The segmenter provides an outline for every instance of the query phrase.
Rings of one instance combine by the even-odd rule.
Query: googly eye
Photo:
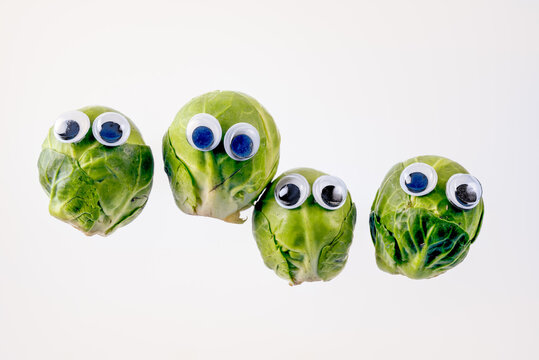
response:
[[[94,121],[92,127],[92,131],[95,138],[103,145],[112,147],[121,145],[126,142],[129,137],[131,129],[129,121],[121,114],[114,112],[105,112],[98,116]]]
[[[260,137],[258,131],[251,125],[247,123],[238,123],[229,128],[229,129],[226,133],[224,139],[224,145],[226,153],[233,159],[239,161],[244,161],[253,157],[258,151],[260,143]]]
[[[322,175],[316,179],[313,185],[313,195],[316,202],[321,206],[329,210],[334,210],[339,208],[344,205],[348,194],[346,185],[340,178],[327,175]]]
[[[452,205],[460,209],[467,210],[472,209],[478,205],[482,196],[482,187],[479,181],[474,176],[467,174],[456,174],[451,176],[446,185],[446,196]]]
[[[217,147],[221,140],[222,130],[219,121],[212,115],[204,113],[200,113],[193,116],[189,121],[186,128],[186,136],[189,143],[195,149],[202,151],[210,151]]]
[[[86,114],[80,111],[70,111],[62,114],[56,119],[53,130],[54,134],[58,141],[65,143],[76,143],[81,141],[87,133],[90,127],[90,119]]]
[[[275,199],[280,206],[286,209],[293,209],[301,206],[310,194],[310,189],[309,184],[305,177],[299,174],[290,174],[283,177],[277,184],[275,188],[274,195]]]
[[[403,170],[400,176],[400,184],[402,189],[408,194],[414,196],[423,196],[431,192],[436,186],[438,179],[437,173],[433,167],[427,164],[418,162],[410,165]]]

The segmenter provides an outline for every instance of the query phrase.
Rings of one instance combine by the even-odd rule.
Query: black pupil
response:
[[[278,195],[279,199],[283,204],[287,206],[291,206],[297,203],[299,200],[301,196],[301,192],[298,186],[294,184],[286,184],[279,190]]]
[[[80,130],[80,126],[79,125],[76,121],[72,120],[68,120],[63,123],[63,127],[64,127],[58,134],[58,135],[61,139],[66,140],[66,141],[71,140],[77,136]]]
[[[122,136],[123,132],[119,124],[115,122],[109,121],[102,124],[100,132],[101,138],[105,141],[109,143],[114,143],[118,141]]]
[[[343,196],[342,191],[338,188],[332,185],[328,185],[323,188],[321,192],[321,197],[325,204],[331,207],[336,207],[340,205],[343,200]]]
[[[407,187],[411,192],[415,193],[419,193],[423,191],[427,188],[428,184],[428,180],[427,176],[420,172],[413,172],[406,177],[406,179],[405,183]]]
[[[456,187],[456,197],[459,202],[464,205],[468,205],[474,203],[477,199],[477,194],[475,190],[475,189],[467,184],[462,184]]]

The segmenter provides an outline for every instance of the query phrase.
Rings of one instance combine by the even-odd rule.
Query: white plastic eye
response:
[[[346,185],[340,178],[327,175],[322,175],[316,179],[313,185],[313,195],[316,202],[321,206],[329,210],[334,210],[343,206],[346,201],[347,195],[348,194]]]
[[[251,125],[247,123],[238,123],[229,128],[229,129],[226,133],[224,139],[224,145],[226,153],[233,159],[239,161],[244,161],[253,157],[258,151],[260,144],[260,137],[258,131]]]
[[[400,176],[400,184],[402,189],[408,194],[414,196],[423,196],[433,191],[436,186],[438,179],[437,173],[433,167],[427,164],[418,162],[410,165],[403,170]]]
[[[446,185],[446,195],[451,204],[460,209],[467,210],[474,208],[478,205],[482,196],[482,187],[479,181],[474,176],[467,174],[456,174],[451,176]]]
[[[301,206],[310,194],[310,187],[308,182],[305,177],[299,174],[290,174],[283,177],[277,184],[275,188],[274,195],[275,199],[280,206],[286,209],[293,209]]]
[[[129,121],[121,114],[114,112],[105,112],[98,116],[94,121],[92,127],[92,131],[95,138],[103,145],[112,147],[121,145],[126,142],[129,137],[131,129]]]
[[[89,130],[90,126],[90,119],[86,114],[80,111],[69,111],[60,115],[55,122],[53,130],[54,134],[58,141],[65,143],[76,143],[81,141],[85,136]]]
[[[200,113],[193,116],[189,121],[186,128],[186,136],[189,143],[195,149],[202,151],[210,151],[217,147],[221,140],[222,130],[219,121],[212,115],[205,113]]]

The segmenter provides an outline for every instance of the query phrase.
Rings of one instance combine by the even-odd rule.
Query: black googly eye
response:
[[[77,143],[83,139],[89,130],[90,126],[90,119],[86,114],[80,111],[70,111],[60,115],[55,122],[53,130],[54,134],[58,141],[65,143]]]
[[[472,209],[478,205],[482,197],[482,187],[479,181],[471,175],[467,174],[456,174],[451,176],[446,185],[446,196],[453,206],[463,210],[467,210]]]
[[[414,196],[423,196],[433,191],[436,186],[438,179],[437,173],[433,167],[424,163],[414,163],[405,168],[400,175],[400,184],[402,189],[408,194]]]
[[[217,147],[221,140],[222,130],[219,121],[212,115],[204,113],[200,113],[193,116],[189,121],[186,128],[186,136],[189,143],[195,149],[202,151],[210,151]]]
[[[348,192],[344,181],[337,177],[326,175],[322,175],[316,179],[313,185],[313,195],[316,202],[321,206],[329,210],[334,210],[343,206],[346,200]]]
[[[226,153],[233,159],[239,161],[244,161],[253,157],[258,151],[260,144],[260,137],[258,131],[251,125],[247,123],[237,123],[228,129],[224,138],[224,145]]]
[[[126,142],[129,137],[131,129],[129,121],[121,114],[114,112],[105,112],[98,116],[94,121],[92,127],[92,131],[95,138],[103,145],[112,147],[121,145]]]
[[[301,174],[289,174],[280,179],[275,188],[274,193],[275,199],[280,206],[286,209],[293,209],[301,206],[310,194],[310,189],[308,181]]]

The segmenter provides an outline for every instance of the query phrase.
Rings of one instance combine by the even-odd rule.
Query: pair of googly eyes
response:
[[[467,210],[472,209],[478,205],[482,196],[482,187],[479,181],[474,176],[467,174],[456,174],[450,177],[446,185],[446,196],[452,205],[460,209]],[[400,175],[400,184],[402,189],[408,194],[414,196],[423,196],[433,191],[437,184],[438,178],[437,174],[434,168],[424,163],[414,163],[405,168]]]
[[[126,142],[129,137],[131,129],[130,123],[123,115],[113,112],[107,112],[98,116],[94,121],[92,127],[92,132],[97,141],[104,145],[112,147],[121,145]],[[90,129],[90,119],[86,114],[80,111],[69,111],[59,116],[55,122],[53,130],[56,138],[63,143],[76,143],[82,141]]]
[[[237,123],[228,129],[224,137],[223,142],[226,153],[233,159],[237,161],[244,161],[253,157],[258,151],[260,144],[260,137],[258,131],[251,125],[247,123]],[[189,121],[186,128],[186,134],[189,144],[194,148],[201,151],[210,151],[216,148],[221,141],[222,131],[219,121],[214,116],[204,113],[200,113],[193,116]]]
[[[274,195],[275,199],[280,206],[286,209],[293,209],[302,205],[310,194],[310,187],[306,178],[299,174],[294,174],[285,175],[277,184],[275,188]],[[316,179],[313,185],[312,190],[315,201],[324,208],[330,210],[335,210],[344,205],[347,197],[347,189],[345,183],[340,179],[336,177],[327,175],[322,175]]]

